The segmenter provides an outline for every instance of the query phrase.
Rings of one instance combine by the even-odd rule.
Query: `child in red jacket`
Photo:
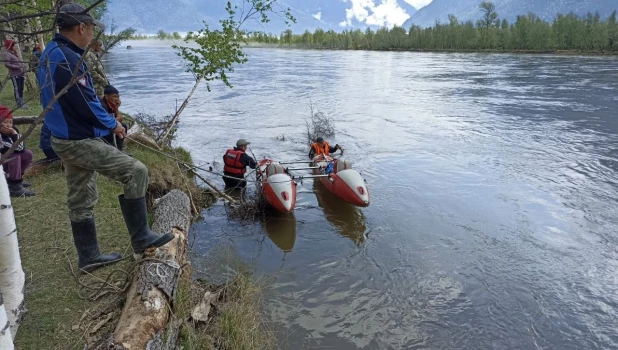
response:
[[[20,143],[19,145],[4,164],[2,165],[4,173],[6,173],[7,181],[11,197],[30,197],[35,195],[35,193],[25,188],[31,185],[23,180],[23,174],[32,161],[33,157],[32,151],[25,149],[24,144]],[[4,106],[0,105],[0,154],[5,154],[20,137],[19,131],[13,127],[13,117],[8,108]]]

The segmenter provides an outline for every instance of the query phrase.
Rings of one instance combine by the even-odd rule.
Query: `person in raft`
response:
[[[23,176],[25,171],[31,163],[33,158],[33,152],[25,148],[23,143],[20,143],[13,153],[9,157],[7,161],[3,165],[3,170],[7,175],[7,181],[10,197],[28,197],[35,196],[35,192],[25,189],[31,185],[27,182],[23,181]],[[5,154],[14,144],[20,137],[19,130],[13,126],[13,117],[8,108],[4,106],[0,105],[0,135],[1,139],[0,150],[0,154]]]
[[[311,146],[309,154],[309,158],[312,159],[316,156],[321,155],[329,156],[331,152],[332,153],[336,152],[337,150],[341,150],[343,153],[343,149],[337,143],[334,147],[329,145],[329,143],[325,141],[322,137],[317,137],[316,141]]]
[[[119,92],[116,88],[108,84],[104,89],[103,97],[100,100],[101,104],[106,111],[120,123],[126,129],[129,127],[123,123],[123,117],[119,110],[121,103]],[[117,149],[123,152],[124,146],[124,138],[115,137],[115,134],[111,133],[103,139],[112,145],[116,145]]]
[[[45,124],[51,132],[51,146],[64,164],[68,190],[67,204],[74,242],[78,255],[78,266],[81,273],[90,272],[100,267],[118,262],[122,258],[120,253],[102,254],[99,249],[93,210],[98,201],[97,178],[99,173],[124,185],[124,194],[119,196],[119,204],[129,233],[133,250],[137,254],[143,254],[147,249],[161,247],[175,238],[171,233],[157,234],[148,227],[147,207],[145,195],[148,185],[148,169],[144,164],[105,142],[102,138],[112,133],[123,139],[126,133],[125,128],[103,108],[95,92],[92,80],[84,63],[77,67],[86,48],[93,39],[96,26],[104,30],[103,24],[96,20],[78,3],[70,3],[62,6],[57,14],[57,24],[59,31],[44,50],[37,73],[37,77],[41,91],[41,103],[44,109],[61,90],[68,86],[67,92],[58,98],[53,107],[45,116]],[[74,70],[78,81],[70,86]]]
[[[246,154],[247,147],[250,143],[243,139],[239,139],[236,144],[236,147],[227,150],[223,157],[224,163],[224,175],[223,180],[228,188],[243,188],[247,185],[244,176],[246,172],[246,167],[250,167],[252,169],[256,169],[257,163],[253,158]]]

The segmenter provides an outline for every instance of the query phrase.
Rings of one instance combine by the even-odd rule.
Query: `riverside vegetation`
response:
[[[312,49],[398,51],[509,52],[529,52],[533,53],[562,52],[618,54],[618,15],[616,10],[610,14],[589,13],[583,18],[573,13],[559,14],[553,22],[548,22],[531,13],[519,16],[515,23],[509,23],[505,18],[501,20],[492,2],[482,2],[479,7],[479,19],[476,23],[471,21],[460,22],[455,14],[449,15],[449,23],[436,23],[433,27],[423,28],[417,25],[407,28],[396,26],[391,28],[344,30],[340,32],[330,30],[316,29],[313,33],[308,30],[301,34],[294,34],[290,28],[278,35],[270,33],[260,32],[245,33],[245,42],[263,44],[275,47],[288,47]],[[170,40],[179,40],[183,37],[177,32],[170,33],[160,30],[154,35],[133,34],[130,39],[139,40],[149,39]]]
[[[436,23],[433,27],[425,28],[414,26],[408,29],[396,26],[392,28],[346,30],[339,32],[318,29],[313,32],[306,31],[302,34],[295,34],[289,29],[278,35],[262,33],[253,33],[247,41],[283,46],[316,49],[357,50],[443,51],[485,51],[508,52],[541,52],[574,51],[584,53],[618,53],[618,28],[617,11],[610,14],[589,13],[586,17],[580,17],[574,14],[558,14],[553,22],[544,21],[532,13],[519,16],[515,23],[510,23],[505,19],[501,20],[492,2],[482,2],[479,8],[479,20],[475,23],[471,21],[460,22],[454,14],[449,15],[449,23]]]

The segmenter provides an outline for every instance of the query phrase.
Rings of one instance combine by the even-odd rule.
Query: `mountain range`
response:
[[[182,32],[201,29],[203,20],[211,26],[217,26],[219,20],[228,17],[225,8],[227,0],[107,0],[107,11],[103,18],[104,22],[109,25],[112,21],[121,29],[132,27],[137,29],[139,33],[155,33],[160,29],[169,32],[175,31]],[[297,22],[290,27],[296,34],[308,30],[313,31],[318,28],[339,31],[344,29],[363,28],[367,27],[392,26],[392,18],[387,23],[382,17],[387,10],[397,9],[399,16],[394,20],[401,23],[393,23],[399,25],[417,11],[416,9],[403,0],[278,0],[275,6],[281,11],[289,7]],[[246,24],[245,28],[249,30],[257,30],[279,34],[287,28],[282,18],[274,14],[270,23],[264,25],[255,21]],[[379,5],[384,7],[376,9]]]
[[[588,12],[594,13],[598,11],[602,18],[608,17],[613,11],[618,9],[618,0],[493,0],[497,12],[500,19],[507,19],[510,23],[514,23],[519,15],[525,15],[531,12],[545,20],[552,21],[559,13],[566,14],[572,12],[584,17]],[[402,26],[407,29],[413,25],[418,25],[422,27],[431,27],[438,21],[442,23],[448,23],[448,14],[456,15],[460,22],[470,20],[475,21],[481,17],[479,5],[483,0],[434,0],[429,4],[422,8],[409,18]]]

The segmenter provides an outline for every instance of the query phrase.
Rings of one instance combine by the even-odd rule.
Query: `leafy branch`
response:
[[[283,15],[285,24],[289,25],[296,22],[289,8],[278,7],[277,0],[243,0],[241,8],[228,1],[226,7],[228,17],[219,21],[221,28],[213,29],[204,21],[204,27],[196,32],[189,32],[183,41],[187,44],[194,43],[199,47],[172,45],[178,55],[184,59],[187,67],[186,71],[192,73],[195,78],[195,85],[170,122],[168,130],[160,140],[164,142],[175,126],[179,116],[183,111],[196,88],[202,80],[206,81],[208,91],[211,91],[210,82],[219,80],[232,89],[232,85],[228,79],[228,75],[234,71],[234,65],[247,63],[247,57],[243,50],[242,45],[249,33],[241,28],[249,20],[255,19],[264,24],[270,22],[269,14]]]

